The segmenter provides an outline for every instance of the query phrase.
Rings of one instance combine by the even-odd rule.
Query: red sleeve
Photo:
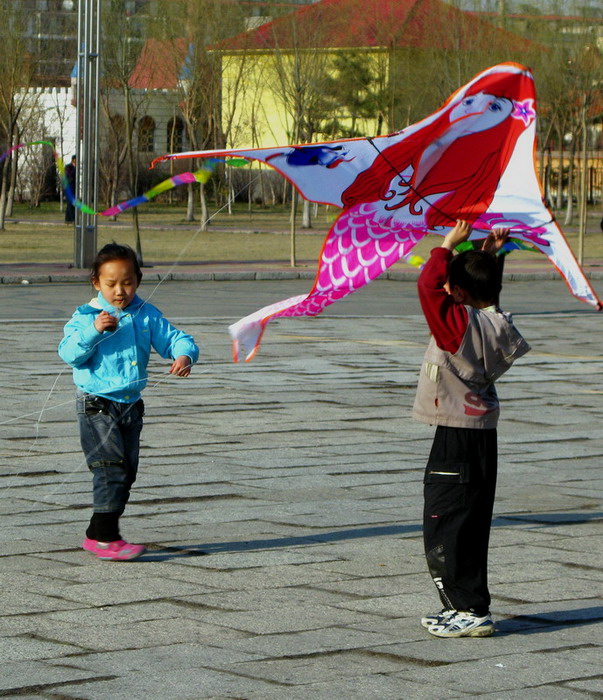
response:
[[[468,325],[468,314],[466,308],[461,304],[457,304],[443,287],[448,278],[448,266],[453,256],[452,252],[445,248],[439,247],[432,249],[430,258],[426,263],[419,277],[418,284],[418,293],[423,312],[430,330],[438,347],[453,354],[457,353]]]

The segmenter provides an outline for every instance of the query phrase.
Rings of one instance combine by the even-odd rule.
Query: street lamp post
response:
[[[101,15],[100,0],[78,0],[78,39],[77,88],[76,92],[77,114],[76,160],[77,168],[75,193],[77,198],[85,205],[82,209],[76,207],[74,252],[74,263],[76,268],[86,268],[91,266],[96,254],[97,240],[97,229],[96,214],[98,195],[99,116],[100,100],[99,84],[100,64],[100,19]]]

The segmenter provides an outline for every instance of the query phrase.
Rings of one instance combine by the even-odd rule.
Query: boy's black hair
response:
[[[90,276],[92,281],[97,280],[99,276],[101,266],[105,263],[115,260],[127,260],[131,262],[139,284],[142,278],[142,273],[136,252],[129,245],[123,245],[113,242],[104,246],[97,254],[91,268]]]
[[[493,255],[481,250],[473,250],[460,253],[451,260],[448,272],[448,282],[451,290],[456,286],[469,293],[474,300],[486,303],[496,303],[499,297],[502,285],[500,272],[497,260]]]

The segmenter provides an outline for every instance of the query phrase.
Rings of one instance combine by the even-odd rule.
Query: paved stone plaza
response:
[[[3,319],[0,434],[0,573],[2,584],[0,697],[94,700],[166,700],[238,698],[252,700],[399,700],[485,697],[500,700],[580,700],[603,697],[603,495],[602,317],[572,299],[562,283],[510,283],[504,301],[533,349],[498,384],[504,407],[500,428],[500,475],[491,546],[491,586],[498,633],[489,639],[442,640],[428,637],[417,618],[440,607],[423,559],[420,527],[423,469],[434,429],[410,420],[410,409],[427,334],[410,282],[380,282],[315,319],[284,320],[270,325],[261,352],[251,364],[231,364],[227,324],[260,305],[307,289],[308,282],[249,283],[217,282],[168,282],[153,291],[153,302],[202,343],[202,361],[186,381],[167,376],[167,363],[154,356],[145,399],[147,413],[140,473],[122,528],[127,539],[148,545],[148,553],[132,563],[100,562],[79,548],[90,511],[90,478],[79,447],[71,375],[55,353],[65,320],[89,295],[83,284],[4,286],[0,291]]]

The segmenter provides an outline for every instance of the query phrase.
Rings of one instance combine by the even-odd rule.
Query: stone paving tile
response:
[[[444,700],[453,698],[476,697],[472,693],[466,694],[457,690],[451,690],[445,686],[438,686],[432,683],[426,684],[416,683],[407,679],[401,679],[392,675],[371,674],[362,677],[342,678],[334,678],[328,682],[324,682],[306,684],[295,687],[288,687],[283,694],[283,689],[275,690],[266,690],[264,695],[250,693],[244,697],[253,700],[276,700],[285,697],[289,700],[332,700],[336,698],[343,698],[351,700],[367,700],[367,698],[382,700]]]
[[[136,614],[122,607],[115,609],[115,615],[119,609],[120,620],[112,622],[109,612],[104,616],[94,615],[94,611],[84,608],[80,609],[71,618],[62,619],[52,614],[34,619],[27,616],[14,616],[0,621],[0,629],[10,644],[22,649],[25,642],[31,643],[32,658],[36,658],[34,651],[43,655],[46,644],[56,650],[38,658],[43,658],[74,654],[81,651],[112,651],[120,649],[144,648],[173,643],[199,642],[211,644],[215,639],[225,640],[244,638],[249,635],[235,630],[226,630],[223,626],[213,625],[197,618],[204,616],[205,611],[198,611],[188,606],[180,606],[174,601],[168,608],[169,612],[163,615],[152,611],[150,619],[140,618],[140,605],[136,609]]]
[[[324,572],[312,569],[308,566],[286,565],[229,571],[213,570],[204,570],[196,563],[199,559],[195,558],[178,561],[182,566],[186,566],[199,577],[208,588],[230,591],[235,590],[250,590],[257,589],[268,590],[285,586],[295,586],[311,584],[317,582],[346,580],[349,576],[335,572]]]
[[[576,638],[576,629],[569,632],[565,629],[554,629],[549,626],[531,627],[526,623],[521,631],[518,624],[515,627],[516,632],[507,634],[503,622],[494,614],[500,633],[487,640],[461,639],[452,644],[447,640],[425,639],[416,616],[411,620],[398,620],[398,626],[403,634],[408,637],[415,635],[411,641],[399,642],[377,646],[370,649],[371,653],[401,660],[408,664],[416,664],[426,666],[441,666],[481,659],[487,660],[494,657],[502,659],[506,656],[514,657],[517,653],[517,647],[520,642],[523,654],[540,653],[547,654],[572,648],[584,650],[589,648],[587,629],[582,640]],[[504,666],[505,661],[496,661]],[[546,656],[541,663],[546,664]],[[522,636],[518,642],[517,634]],[[597,647],[594,652],[601,650]]]
[[[66,664],[55,665],[31,659],[27,661],[8,662],[4,664],[0,676],[0,692],[9,697],[8,690],[16,697],[29,688],[36,689],[40,687],[55,689],[58,685],[72,688],[75,681],[79,682],[97,679],[102,680],[111,678],[112,674],[106,672],[98,673]]]
[[[168,596],[175,597],[202,592],[209,589],[201,583],[199,585],[165,578],[144,576],[142,571],[142,579],[128,580],[122,580],[118,586],[113,585],[109,586],[104,582],[97,583],[75,584],[65,589],[62,595],[67,600],[71,600],[94,606],[107,606],[144,600],[162,599]],[[145,566],[141,563],[134,564],[129,565]],[[110,562],[102,562],[110,565]]]
[[[42,639],[38,636],[23,634],[22,635],[6,637],[0,640],[0,654],[3,664],[9,664],[16,661],[26,660],[38,660],[61,656],[82,651],[82,647],[60,640],[52,640]]]
[[[204,619],[214,624],[256,635],[270,635],[292,633],[310,630],[320,630],[329,626],[354,624],[363,620],[371,619],[372,615],[359,612],[352,614],[345,610],[323,605],[315,602],[309,605],[297,603],[275,605],[271,611],[261,610],[231,612],[222,610],[206,611],[204,615]]]
[[[205,668],[200,668],[198,664],[187,669],[174,670],[168,666],[164,669],[132,669],[125,678],[108,679],[101,682],[79,683],[74,689],[66,688],[63,692],[73,693],[72,697],[82,700],[130,700],[134,697],[139,698],[159,697],[163,700],[199,700],[219,696],[230,698],[266,697],[267,693],[277,688],[283,698],[288,691],[287,687],[272,683]],[[199,657],[203,655],[204,647],[199,647]]]
[[[535,349],[499,383],[503,404],[499,485],[491,547],[492,608],[499,632],[491,640],[434,640],[418,625],[419,616],[440,606],[424,564],[420,529],[422,473],[434,430],[409,419],[426,330],[422,317],[401,315],[286,321],[270,327],[260,355],[251,365],[231,366],[224,331],[231,318],[194,318],[196,307],[182,326],[205,339],[203,362],[185,383],[166,377],[164,361],[152,360],[140,475],[123,525],[128,537],[151,545],[142,559],[124,565],[97,561],[79,548],[90,506],[89,477],[78,448],[71,378],[55,357],[62,324],[19,323],[19,335],[9,336],[0,366],[0,395],[7,397],[0,434],[0,577],[9,594],[0,614],[0,653],[11,660],[5,696],[78,698],[215,699],[428,698],[494,697],[551,698],[595,697],[600,685],[601,549],[603,428],[598,378],[603,377],[599,316],[586,313],[518,316],[518,324]],[[182,291],[177,308],[191,293]]]
[[[306,630],[293,634],[268,634],[230,642],[228,646],[234,649],[257,654],[264,657],[291,657],[321,654],[327,652],[346,650],[359,649],[387,643],[393,641],[392,635],[379,632],[369,632],[341,627],[325,627],[321,629]]]
[[[335,685],[339,681],[348,681],[357,677],[362,683],[362,677],[366,676],[367,662],[371,665],[371,673],[383,675],[400,671],[401,664],[399,660],[385,655],[373,655],[360,651],[343,651],[325,655],[287,659],[247,661],[227,665],[224,668],[238,674],[275,681],[285,684],[302,685],[320,683],[324,677],[332,678]]]
[[[426,581],[424,571],[419,575],[407,575],[403,576],[395,575],[376,577],[367,577],[350,581],[335,583],[323,583],[313,586],[314,590],[328,590],[354,598],[372,598],[389,597],[397,594],[402,590],[406,594],[424,592]]]
[[[72,657],[70,661],[81,669],[101,671],[110,667],[115,674],[123,675],[142,671],[144,666],[149,671],[161,672],[161,670],[178,671],[185,674],[199,667],[221,668],[228,665],[261,658],[261,654],[235,649],[231,646],[225,647],[209,644],[184,643],[186,644],[171,643],[167,645],[156,645],[152,648],[82,653]]]
[[[515,597],[528,602],[539,602],[573,600],[588,597],[603,599],[603,581],[594,581],[586,579],[581,579],[566,575],[564,579],[563,592],[559,591],[559,582],[557,578],[532,582],[517,582],[513,584],[496,585],[496,594],[502,597],[509,596]]]
[[[566,652],[553,651],[497,656],[494,650],[492,656],[469,662],[465,661],[436,667],[423,667],[394,674],[398,678],[444,686],[460,692],[479,694],[485,687],[490,691],[503,691],[520,687],[527,688],[573,680],[578,676],[592,677],[600,675],[600,664],[581,660],[580,649],[570,654]]]
[[[50,595],[43,595],[4,586],[2,597],[2,607],[5,613],[14,614],[33,614],[46,612],[56,610],[66,610],[78,608],[81,605],[77,602],[67,600]]]
[[[587,697],[601,697],[603,684],[603,674],[600,675],[589,680],[584,680],[572,681],[563,685],[567,688],[575,689],[584,696],[585,691],[587,693]]]
[[[218,611],[221,609],[233,611],[267,611],[271,613],[282,606],[290,606],[294,604],[299,607],[336,605],[342,600],[342,594],[338,591],[319,590],[316,586],[289,586],[281,588],[271,588],[269,597],[262,589],[248,590],[222,591],[196,596],[192,600],[199,604]]]
[[[486,691],[479,694],[489,700],[581,700],[593,696],[580,691],[571,689],[571,684],[567,683],[563,683],[558,686],[547,684],[537,687],[526,688],[519,691],[512,691],[506,690],[502,693],[498,692],[491,693]]]

